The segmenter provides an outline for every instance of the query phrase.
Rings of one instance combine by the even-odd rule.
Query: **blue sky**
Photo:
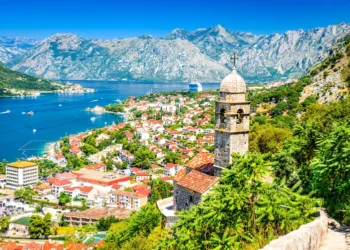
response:
[[[198,28],[214,26],[218,24],[235,31],[246,31],[258,34],[282,33],[287,30],[306,29],[325,26],[342,22],[350,23],[350,0],[243,0],[239,1],[233,0],[154,0],[127,0],[123,1],[115,0],[79,0],[0,0],[0,35],[11,36],[23,36],[40,39],[58,33],[75,33],[87,38],[96,38],[109,39],[113,38],[138,36],[142,34],[151,34],[158,37],[163,36],[176,28],[183,28],[189,30],[194,30]]]

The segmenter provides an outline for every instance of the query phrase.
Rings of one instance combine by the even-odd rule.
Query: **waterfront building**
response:
[[[19,162],[15,162],[7,164],[6,169],[6,183],[8,188],[13,189],[21,188],[29,186],[35,186],[38,181],[38,167],[36,163],[25,161],[17,161]]]

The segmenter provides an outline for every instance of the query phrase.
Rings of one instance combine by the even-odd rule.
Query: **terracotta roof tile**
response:
[[[177,183],[177,185],[181,186],[201,194],[205,192],[213,185],[217,182],[218,178],[214,176],[208,175],[200,172],[196,170],[192,170],[191,172],[181,178]]]
[[[193,158],[186,164],[186,167],[193,169],[200,169],[208,167],[212,167],[214,163],[214,155],[210,153],[205,153],[203,152],[198,154]]]

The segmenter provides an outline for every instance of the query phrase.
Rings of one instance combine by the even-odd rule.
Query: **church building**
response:
[[[234,65],[232,72],[224,78],[220,85],[220,91],[219,98],[216,102],[215,113],[215,132],[214,155],[207,153],[199,153],[186,164],[185,168],[180,171],[174,178],[174,187],[173,210],[177,210],[188,209],[191,205],[198,204],[201,200],[202,196],[206,194],[212,186],[216,184],[221,174],[222,169],[226,168],[232,161],[231,154],[236,153],[244,154],[248,151],[249,135],[250,102],[246,100],[247,87],[245,81],[237,72]],[[234,54],[233,59],[235,65],[236,56]]]

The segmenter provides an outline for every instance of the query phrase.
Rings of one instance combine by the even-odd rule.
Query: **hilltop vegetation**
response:
[[[42,79],[31,76],[11,70],[9,69],[0,62],[0,95],[8,95],[8,93],[4,93],[4,89],[12,89],[32,91],[53,91],[61,89],[60,84],[55,83],[54,85],[52,81],[46,79]]]

